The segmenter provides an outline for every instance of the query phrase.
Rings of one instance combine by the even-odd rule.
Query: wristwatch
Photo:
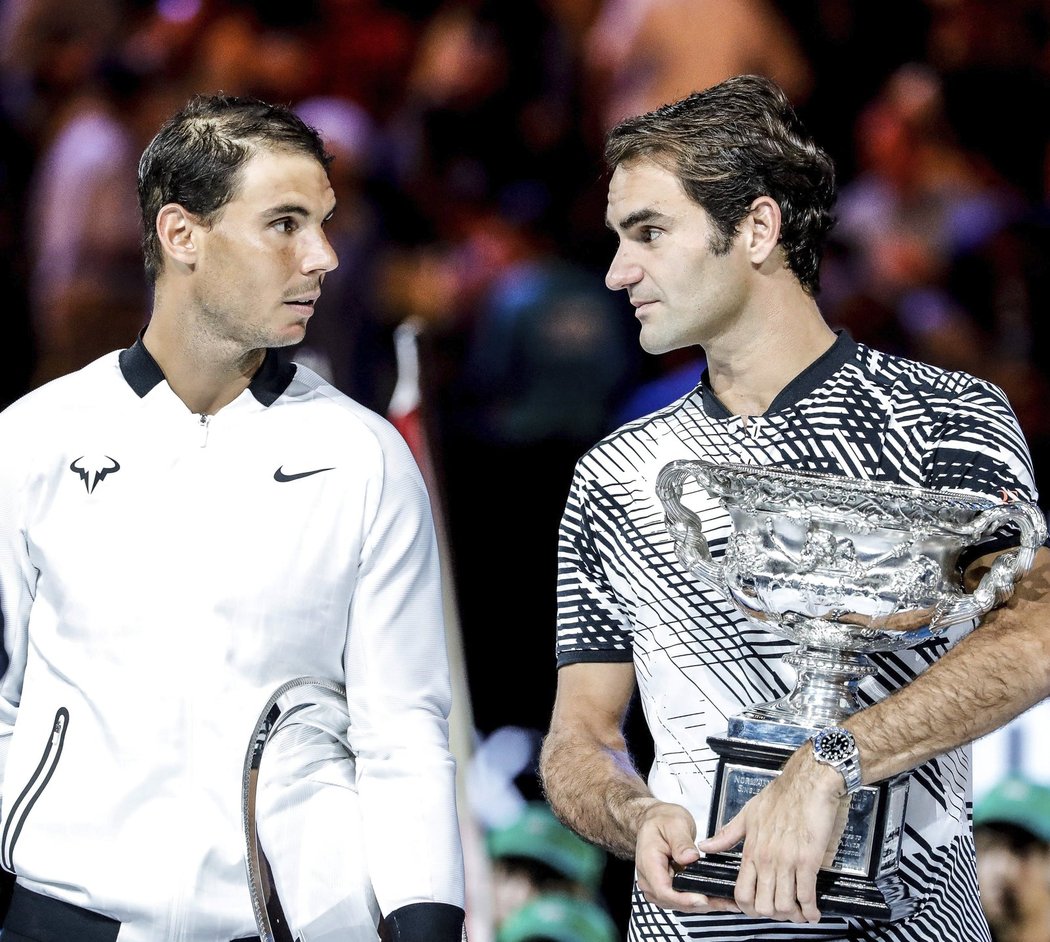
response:
[[[837,726],[829,726],[820,731],[812,740],[814,758],[819,762],[836,769],[844,778],[846,795],[854,792],[861,784],[860,754],[854,738],[850,730]]]

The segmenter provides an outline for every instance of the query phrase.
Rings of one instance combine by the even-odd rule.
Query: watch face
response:
[[[846,730],[838,728],[827,728],[819,734],[814,743],[821,757],[831,762],[838,762],[851,756],[855,750],[855,742],[852,735]]]

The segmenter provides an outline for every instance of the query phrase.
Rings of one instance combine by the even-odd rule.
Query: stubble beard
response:
[[[248,356],[255,351],[289,346],[299,343],[306,336],[306,322],[293,322],[299,330],[281,330],[274,326],[252,322],[244,310],[235,305],[224,304],[220,301],[200,299],[198,304],[197,341],[212,348],[224,348],[237,358]]]

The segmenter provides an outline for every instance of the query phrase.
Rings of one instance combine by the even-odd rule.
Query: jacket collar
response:
[[[142,342],[143,331],[140,333],[134,344],[119,353],[119,366],[124,379],[140,398],[145,397],[153,388],[166,379],[160,367]],[[287,389],[295,375],[296,368],[294,363],[282,362],[275,349],[267,349],[263,362],[250,381],[248,389],[259,403],[267,407],[273,404]]]

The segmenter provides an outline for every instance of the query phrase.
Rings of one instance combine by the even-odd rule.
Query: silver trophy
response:
[[[249,890],[261,942],[374,942],[379,939],[379,910],[361,853],[361,827],[354,756],[347,741],[349,720],[344,687],[324,678],[302,677],[287,681],[274,692],[262,710],[248,746],[242,777],[242,811]]]
[[[750,621],[798,644],[784,659],[796,669],[795,689],[779,700],[755,705],[729,720],[727,737],[707,739],[719,758],[708,829],[712,835],[777,775],[791,753],[827,726],[836,725],[861,708],[856,688],[864,677],[876,673],[868,654],[909,648],[987,613],[1012,595],[1015,582],[1029,570],[1047,531],[1044,515],[1034,504],[1018,501],[1001,503],[964,494],[765,467],[715,464],[700,460],[679,460],[664,466],[656,487],[680,561],[700,581],[722,593]],[[823,913],[897,920],[914,908],[897,873],[909,780],[908,773],[853,791],[845,828],[833,862],[819,872],[817,886]],[[731,899],[739,867],[739,848],[727,853],[709,855],[675,875],[675,887]],[[956,565],[962,552],[1007,525],[1020,529],[1020,547],[999,556],[972,593],[965,594]],[[698,514],[683,504],[683,493],[714,496],[728,512],[734,525],[720,562],[713,559]]]

